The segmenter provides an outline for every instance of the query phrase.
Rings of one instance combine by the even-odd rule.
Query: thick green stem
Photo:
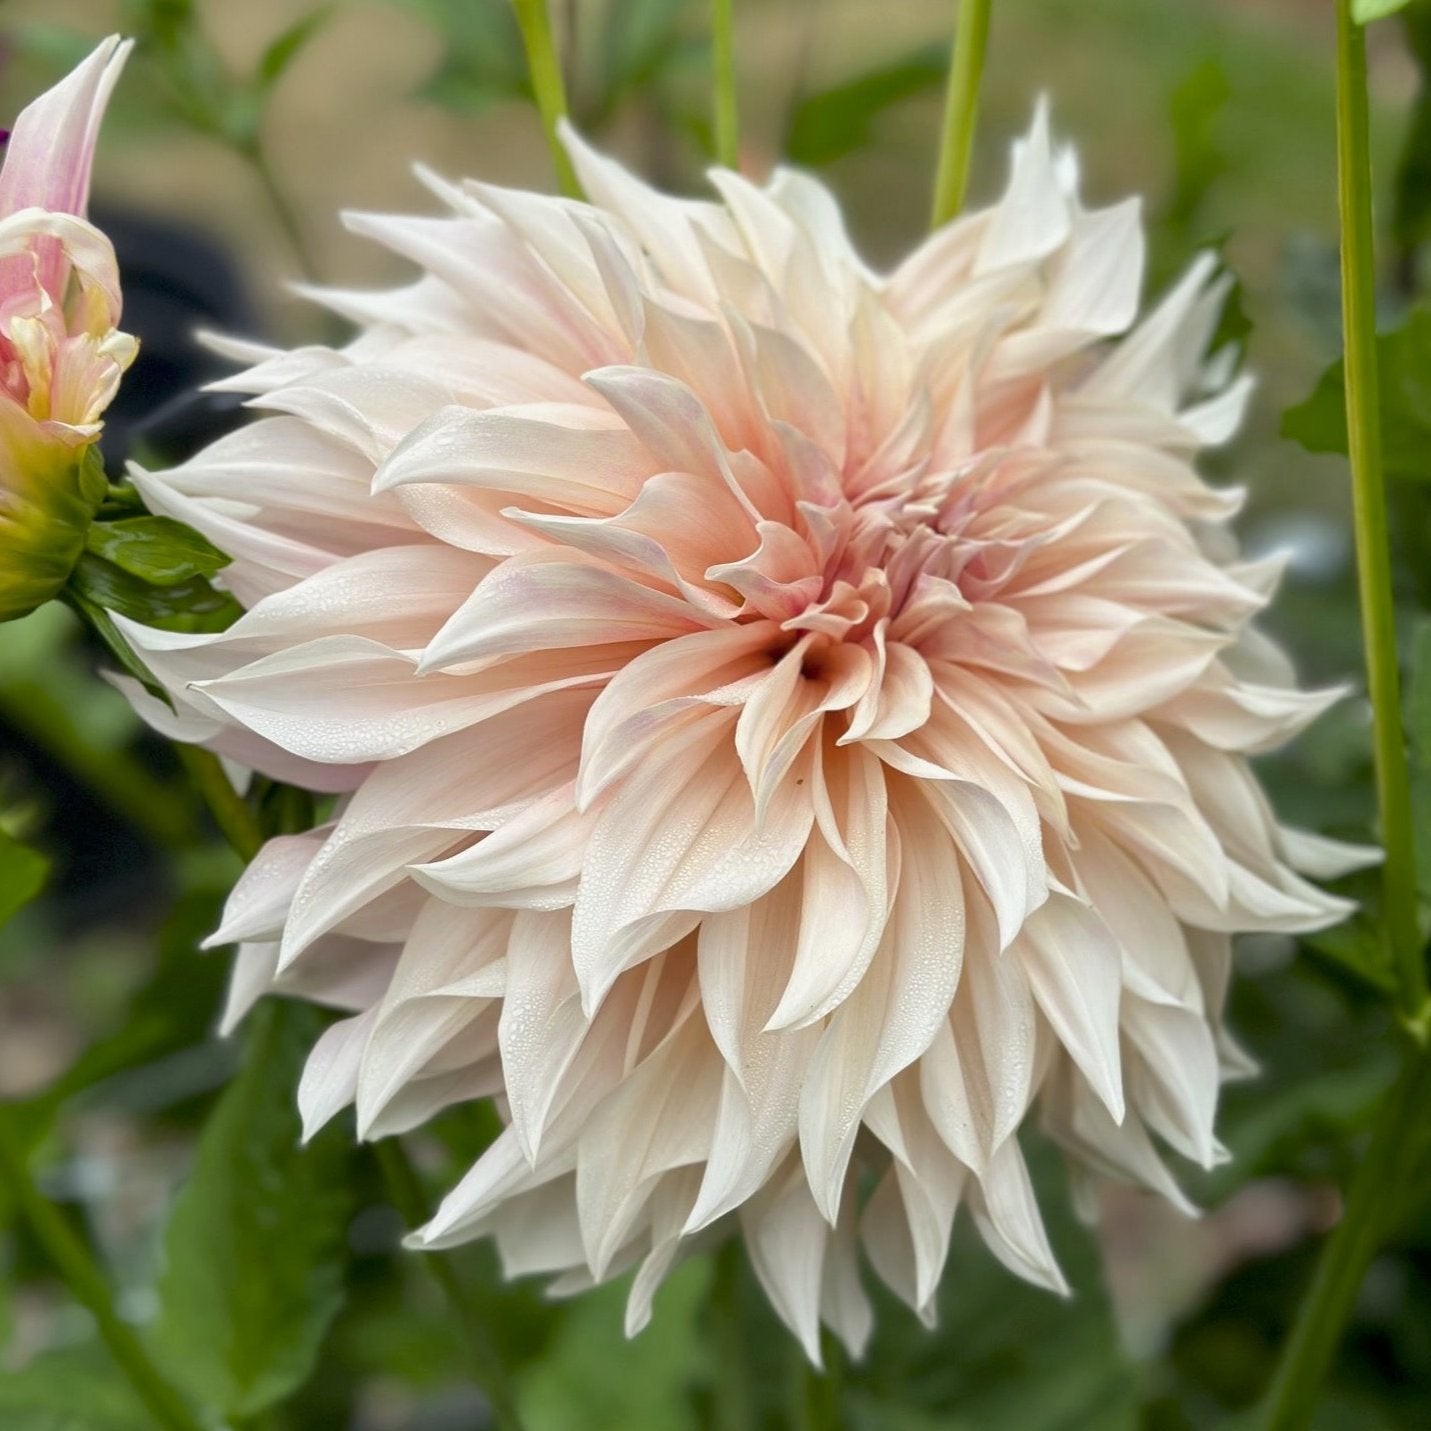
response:
[[[234,788],[217,757],[205,748],[175,741],[173,748],[182,765],[203,798],[223,836],[245,862],[251,861],[265,842],[263,832],[253,812]]]
[[[739,131],[733,32],[733,0],[712,0],[712,30],[714,73],[714,132],[716,161],[730,170],[739,168]]]
[[[107,1347],[137,1395],[164,1431],[202,1431],[202,1424],[159,1371],[134,1331],[117,1314],[106,1281],[85,1247],[58,1209],[41,1193],[31,1177],[23,1148],[11,1129],[8,1110],[0,1106],[0,1179],[35,1239],[76,1300],[89,1310]]]
[[[470,1369],[474,1379],[488,1399],[495,1425],[502,1431],[522,1431],[522,1421],[516,1405],[514,1393],[500,1357],[489,1336],[479,1309],[470,1302],[463,1284],[448,1258],[436,1253],[426,1253],[421,1256],[447,1298],[461,1326],[473,1364]],[[398,1139],[390,1136],[375,1143],[373,1147],[386,1187],[396,1209],[411,1228],[428,1221],[429,1212],[419,1176]]]
[[[1337,132],[1346,399],[1360,603],[1369,693],[1372,701],[1375,768],[1385,855],[1382,874],[1385,930],[1399,978],[1402,1012],[1409,1021],[1422,1017],[1427,1001],[1427,979],[1419,934],[1410,785],[1402,723],[1386,497],[1382,465],[1375,322],[1375,279],[1365,43],[1363,30],[1351,17],[1350,0],[1337,0]]]
[[[713,1342],[716,1355],[717,1379],[715,1390],[715,1431],[746,1431],[755,1424],[742,1304],[743,1254],[739,1241],[729,1239],[714,1257],[714,1278],[711,1303]]]
[[[959,0],[956,27],[951,52],[940,150],[936,175],[931,226],[937,230],[961,210],[965,194],[977,114],[978,101],[993,0]]]
[[[570,197],[581,198],[581,188],[574,169],[558,133],[559,121],[567,115],[568,108],[562,71],[556,54],[546,0],[512,0],[524,44],[534,93],[561,192]]]
[[[1354,1306],[1366,1271],[1403,1212],[1409,1175],[1425,1160],[1427,1139],[1424,1131],[1427,1107],[1431,1099],[1431,1055],[1419,1048],[1410,1053],[1398,1079],[1384,1099],[1372,1129],[1370,1142],[1356,1169],[1341,1220],[1324,1247],[1312,1283],[1304,1299],[1258,1419],[1258,1431],[1301,1431],[1310,1424],[1323,1382]]]

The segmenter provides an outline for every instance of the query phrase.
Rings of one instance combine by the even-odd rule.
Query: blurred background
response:
[[[193,388],[218,370],[191,338],[201,326],[291,343],[335,337],[290,284],[380,285],[403,278],[398,259],[344,232],[342,209],[433,210],[411,166],[545,190],[553,183],[506,0],[212,0],[7,0],[0,8],[0,116],[8,116],[115,29],[142,40],[116,94],[96,165],[94,217],[115,237],[142,358],[109,421],[107,459],[173,460],[241,417]],[[1193,1224],[1140,1195],[1110,1190],[1099,1247],[1074,1223],[1053,1161],[1041,1155],[1051,1227],[1078,1297],[1068,1305],[1016,1283],[969,1242],[957,1240],[938,1332],[887,1306],[867,1367],[840,1367],[849,1424],[874,1427],[1216,1427],[1258,1395],[1357,1146],[1354,1131],[1392,1069],[1386,1017],[1352,925],[1309,946],[1272,938],[1244,942],[1233,1023],[1267,1071],[1227,1094],[1224,1126],[1233,1161],[1187,1183],[1209,1211]],[[1241,534],[1251,551],[1290,550],[1288,585],[1270,622],[1312,682],[1361,679],[1344,461],[1282,437],[1284,413],[1307,399],[1339,351],[1333,128],[1332,6],[1324,0],[1003,0],[995,6],[971,203],[993,196],[1039,95],[1050,96],[1056,132],[1077,144],[1090,203],[1142,193],[1152,238],[1149,290],[1161,288],[1200,247],[1219,247],[1239,280],[1222,333],[1242,346],[1260,385],[1248,428],[1207,470],[1250,491]],[[151,1315],[168,1208],[192,1161],[195,1130],[239,1063],[240,1047],[212,1034],[228,956],[194,952],[238,866],[195,808],[169,755],[89,673],[102,663],[58,605],[0,631],[0,812],[52,858],[47,894],[0,931],[0,1097],[22,1101],[50,1193],[66,1204],[115,1272],[135,1321]],[[875,264],[893,263],[924,232],[953,4],[945,0],[736,0],[744,169],[759,177],[783,159],[817,170],[840,195],[857,241]],[[441,1301],[397,1241],[402,1227],[365,1155],[349,1153],[344,1129],[331,1156],[350,1159],[341,1302],[313,1336],[312,1377],[252,1426],[420,1431],[485,1424]],[[710,1397],[709,1265],[692,1262],[662,1295],[653,1327],[629,1347],[620,1337],[619,1288],[552,1310],[532,1288],[500,1289],[482,1249],[461,1253],[537,1429],[704,1426]],[[576,122],[639,171],[673,189],[698,190],[709,147],[707,6],[694,0],[560,0],[554,5]],[[0,1427],[145,1426],[114,1384],[91,1327],[18,1233],[0,1242]],[[1431,1228],[1421,1225],[1374,1265],[1321,1427],[1431,1426]],[[1420,288],[1422,84],[1424,7],[1410,27],[1380,23],[1369,33],[1388,327],[1414,310]],[[1354,696],[1262,772],[1287,818],[1365,838],[1370,812],[1366,709]],[[746,1285],[751,1359],[773,1391],[751,1414],[764,1426],[791,1425],[802,1372]],[[1431,539],[1424,465],[1392,493],[1406,607],[1426,608]],[[420,1141],[433,1188],[449,1184],[491,1131],[481,1111],[458,1110]],[[1314,449],[1330,447],[1313,418],[1288,421]],[[73,1391],[70,1420],[53,1411],[57,1384]]]

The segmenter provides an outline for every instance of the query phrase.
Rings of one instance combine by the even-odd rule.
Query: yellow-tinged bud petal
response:
[[[110,240],[84,218],[95,139],[106,100],[130,47],[116,37],[104,42],[72,75],[25,110],[16,123],[0,177],[0,621],[24,615],[59,592],[83,550],[86,534],[107,488],[96,447],[101,419],[138,347],[134,339],[118,330],[121,285]]]
[[[106,491],[106,480],[96,447],[73,447],[37,440],[29,415],[0,400],[0,622],[24,616],[59,593],[84,548],[86,533]],[[20,424],[27,423],[33,431],[25,433]]]

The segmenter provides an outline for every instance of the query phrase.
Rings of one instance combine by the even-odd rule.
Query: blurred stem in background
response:
[[[82,780],[103,802],[162,847],[179,850],[193,842],[197,831],[190,802],[176,798],[176,788],[157,778],[126,748],[100,748],[76,725],[67,707],[35,679],[13,679],[7,674],[0,682],[0,717]]]
[[[1428,1152],[1427,1106],[1431,1103],[1431,1060],[1420,1050],[1406,1061],[1399,1078],[1385,1097],[1350,1189],[1341,1221],[1327,1242],[1283,1353],[1259,1421],[1260,1431],[1301,1431],[1310,1425],[1320,1397],[1321,1388],[1358,1297],[1367,1268],[1396,1229],[1405,1208],[1409,1172]]]
[[[1427,983],[1419,929],[1410,787],[1402,721],[1389,540],[1381,448],[1375,320],[1375,274],[1365,35],[1352,13],[1352,0],[1337,0],[1337,137],[1346,400],[1361,618],[1373,719],[1374,756],[1383,841],[1383,926],[1397,974],[1398,1002],[1410,1037],[1401,1074],[1381,1106],[1347,1198],[1342,1219],[1328,1241],[1281,1358],[1259,1420],[1265,1431],[1289,1431],[1309,1425],[1324,1381],[1370,1263],[1400,1219],[1411,1174],[1424,1155],[1428,1138],[1426,1108],[1431,1096],[1431,1054],[1428,1049]]]
[[[569,113],[561,67],[556,54],[546,0],[512,0],[526,53],[532,86],[550,151],[560,191],[568,197],[582,198],[579,181],[558,133],[558,123]]]
[[[103,1274],[59,1209],[41,1193],[31,1177],[22,1141],[14,1135],[8,1108],[0,1105],[0,1185],[6,1189],[35,1240],[76,1300],[90,1312],[103,1340],[135,1392],[163,1431],[203,1431],[202,1424],[157,1368],[136,1333],[119,1317]]]
[[[952,47],[933,203],[931,227],[937,229],[954,217],[963,206],[977,115],[978,97],[989,28],[992,0],[960,0]]]
[[[739,1241],[729,1240],[714,1254],[714,1278],[712,1296],[713,1340],[718,1377],[715,1389],[715,1431],[745,1431],[753,1422],[751,1387],[748,1378],[748,1360],[742,1311],[743,1253]]]
[[[739,141],[737,96],[733,33],[733,0],[712,0],[712,28],[714,83],[714,124],[715,158],[720,165],[733,170],[739,168]]]
[[[489,1400],[494,1425],[501,1431],[522,1431],[523,1423],[517,1408],[514,1393],[500,1356],[487,1333],[480,1308],[472,1304],[462,1282],[449,1261],[440,1253],[429,1252],[420,1254],[457,1315],[474,1364],[470,1369],[474,1380]],[[372,1145],[390,1199],[411,1230],[426,1222],[430,1215],[420,1178],[399,1139],[387,1136]]]
[[[251,861],[263,844],[265,838],[254,813],[234,788],[218,757],[203,747],[174,743],[173,748],[181,764],[201,795],[222,835],[245,863]]]
[[[315,281],[319,278],[320,270],[307,238],[297,209],[291,202],[273,170],[259,140],[255,139],[253,145],[240,146],[240,151],[248,162],[258,181],[305,279]]]

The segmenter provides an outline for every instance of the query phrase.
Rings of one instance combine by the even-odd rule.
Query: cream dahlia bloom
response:
[[[101,433],[101,419],[138,347],[133,337],[118,331],[121,307],[119,276],[111,241],[85,218],[94,150],[107,100],[133,44],[112,36],[67,77],[20,112],[10,136],[0,177],[0,621],[23,615],[53,596],[68,577],[105,488],[102,471],[86,467],[82,458]]]
[[[241,352],[254,366],[228,383],[265,416],[172,471],[134,477],[153,509],[190,523],[234,556],[227,578],[248,614],[218,637],[125,627],[179,706],[152,719],[270,775],[342,794],[328,825],[270,841],[234,892],[214,942],[240,941],[228,1019],[274,988],[350,1011],[314,1048],[299,1096],[310,1129],[353,1102],[362,1137],[402,1132],[456,1101],[493,1096],[508,1126],[416,1238],[430,1248],[491,1234],[510,1274],[545,1272],[568,1292],[635,1267],[628,1328],[645,1324],[654,1287],[686,1252],[739,1230],[772,1303],[815,1359],[822,1318],[857,1352],[870,1329],[858,1248],[900,1297],[929,1317],[957,1207],[965,1204],[992,1251],[1022,1277],[1062,1289],[1016,1136],[1033,1107],[1078,1172],[1134,1180],[1182,1201],[1158,1148],[1212,1164],[1218,1084],[1244,1064],[1220,1023],[1235,931],[1316,929],[1346,909],[1292,872],[1329,873],[1355,854],[1277,824],[1245,761],[1300,730],[1332,697],[1298,692],[1285,659],[1248,625],[1275,583],[1276,564],[1240,562],[1226,528],[1239,497],[1206,487],[1191,460],[1235,429],[1249,386],[1203,358],[1225,288],[1205,257],[1136,328],[1143,249],[1137,202],[1089,211],[1039,116],[997,205],[942,229],[888,277],[860,262],[827,191],[784,171],[763,188],[717,169],[714,203],[666,198],[567,134],[590,204],[427,178],[451,212],[440,218],[353,215],[348,223],[423,268],[401,291],[321,295],[362,330],[347,348]]]

